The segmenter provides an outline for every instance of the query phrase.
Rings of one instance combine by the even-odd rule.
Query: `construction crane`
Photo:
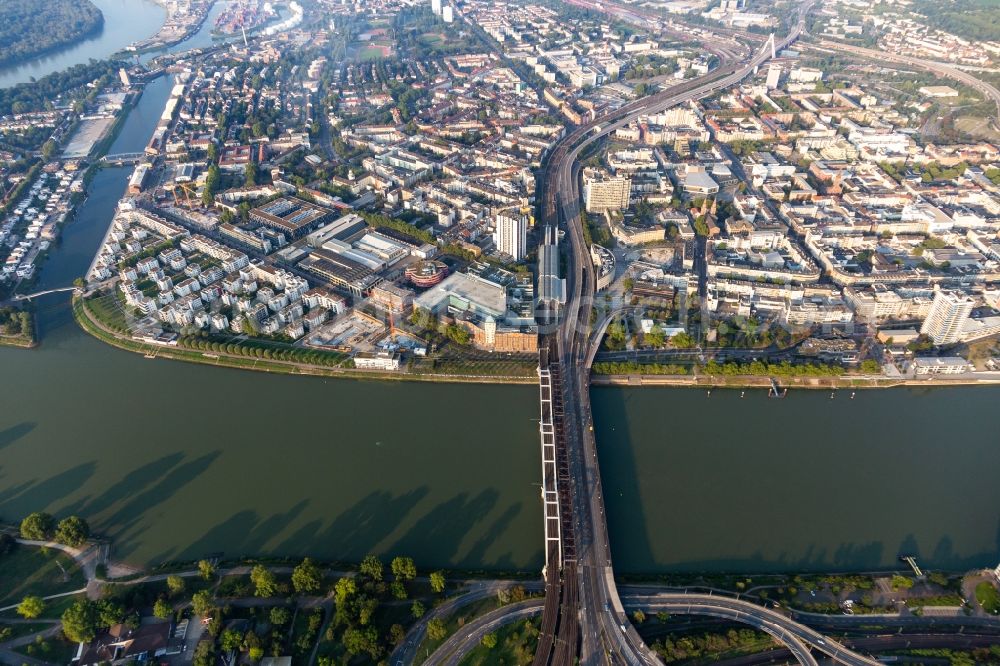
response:
[[[180,196],[177,194],[179,189],[184,200],[183,205],[191,208],[191,200],[193,196],[197,201],[197,193],[195,188],[192,183],[175,183],[171,191],[173,195],[176,204],[181,205]]]

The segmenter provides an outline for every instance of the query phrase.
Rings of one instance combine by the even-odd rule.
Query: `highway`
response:
[[[994,86],[970,74],[955,67],[935,61],[921,59],[913,57],[859,47],[831,40],[818,39],[814,42],[819,46],[828,49],[835,50],[879,61],[905,64],[926,70],[938,75],[955,80],[972,88],[994,102],[997,109],[996,119],[1000,120],[1000,91]]]
[[[880,662],[850,650],[840,643],[775,611],[753,603],[716,595],[684,593],[661,593],[647,596],[632,596],[627,599],[632,604],[658,612],[663,611],[674,614],[690,614],[714,617],[741,622],[755,627],[772,635],[786,646],[801,664],[816,664],[806,645],[820,652],[837,662],[849,666],[871,666]]]
[[[539,311],[543,416],[557,404],[559,414],[552,420],[555,444],[542,444],[556,449],[555,457],[545,465],[558,470],[559,548],[546,547],[546,599],[543,607],[536,602],[507,611],[500,609],[486,616],[478,626],[487,631],[515,618],[543,611],[542,630],[535,659],[536,666],[580,664],[653,664],[660,663],[629,622],[617,590],[612,563],[589,396],[589,365],[595,345],[589,323],[597,279],[585,242],[580,211],[580,156],[593,144],[641,116],[699,99],[736,85],[805,32],[805,18],[817,0],[805,0],[799,6],[797,22],[786,37],[777,42],[773,37],[746,62],[725,62],[705,76],[685,82],[627,104],[571,131],[553,148],[541,175],[542,210],[541,219],[549,243],[558,229],[564,230],[565,295],[560,305],[546,300]],[[812,649],[848,666],[869,666],[877,662],[763,606],[720,596],[669,592],[638,600],[669,612],[714,616],[742,622],[767,632],[783,643],[803,666],[815,666]],[[477,628],[466,627],[438,663],[456,663],[477,644]],[[557,269],[540,261],[539,285],[558,281]],[[547,404],[545,385],[550,382],[551,393],[558,394]]]
[[[542,333],[558,361],[561,377],[562,404],[564,411],[563,432],[569,469],[573,527],[576,560],[563,562],[575,575],[563,575],[563,587],[576,578],[578,608],[559,606],[562,617],[575,612],[579,622],[543,622],[543,641],[552,626],[557,631],[567,627],[581,638],[579,658],[582,664],[612,663],[654,664],[659,662],[631,625],[619,599],[613,571],[589,397],[590,315],[595,282],[594,268],[586,248],[580,216],[579,157],[590,145],[644,114],[649,114],[714,93],[737,84],[773,55],[770,42],[746,62],[725,64],[707,75],[628,104],[569,133],[554,150],[544,175],[543,223],[552,228],[563,226],[569,245],[566,254],[566,301],[556,329]],[[798,638],[794,633],[775,628],[775,633],[805,664],[814,665],[807,646],[816,644]],[[799,20],[788,36],[773,45],[776,51],[795,41],[804,28],[805,17],[815,0],[808,0],[800,5]],[[536,656],[535,664],[554,663],[552,650]],[[756,607],[751,605],[739,617],[752,621]],[[572,638],[556,633],[552,643],[567,642]],[[732,613],[728,605],[718,605],[717,613]]]

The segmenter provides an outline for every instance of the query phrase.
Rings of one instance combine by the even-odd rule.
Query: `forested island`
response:
[[[11,307],[0,307],[0,345],[30,347],[35,345],[34,324],[31,312]]]
[[[0,65],[16,63],[72,43],[84,37],[100,31],[104,21],[103,13],[89,0],[4,0],[0,5]]]

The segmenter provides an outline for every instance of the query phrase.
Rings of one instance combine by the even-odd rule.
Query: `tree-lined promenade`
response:
[[[477,613],[526,599],[527,587],[513,582],[455,580],[439,570],[421,574],[412,558],[400,555],[385,560],[371,553],[352,570],[334,569],[308,557],[298,562],[252,560],[226,565],[207,559],[169,571],[138,574],[123,578],[107,578],[108,563],[89,560],[88,555],[104,545],[90,539],[90,527],[81,517],[71,516],[58,520],[40,511],[22,519],[16,534],[0,533],[0,568],[17,564],[13,558],[39,553],[65,553],[73,556],[58,567],[75,582],[84,567],[87,587],[56,592],[63,587],[34,587],[12,604],[0,608],[0,628],[5,613],[14,613],[36,631],[36,640],[25,643],[25,636],[0,633],[0,657],[12,642],[25,655],[50,661],[69,649],[69,644],[89,642],[116,624],[137,628],[143,616],[175,621],[187,618],[204,620],[207,639],[200,642],[193,662],[199,666],[215,664],[219,656],[235,651],[243,654],[243,660],[256,663],[266,656],[292,655],[298,663],[317,663],[324,666],[360,659],[377,663],[409,640],[436,646],[460,626],[468,613]],[[231,620],[250,620],[235,625]]]

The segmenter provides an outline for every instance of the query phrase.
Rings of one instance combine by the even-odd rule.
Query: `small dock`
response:
[[[784,398],[787,394],[787,388],[781,389],[777,382],[774,378],[770,378],[770,388],[768,393],[768,397],[773,398]]]
[[[922,578],[923,574],[916,561],[915,556],[911,555],[904,555],[899,558],[906,562],[912,569],[914,573],[918,578]]]

